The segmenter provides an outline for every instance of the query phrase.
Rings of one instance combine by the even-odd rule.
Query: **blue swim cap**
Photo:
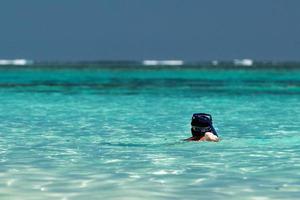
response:
[[[194,131],[192,128],[192,132],[193,136],[196,135],[202,135],[206,132],[211,132],[215,135],[218,136],[217,132],[216,131],[213,126],[212,121],[212,116],[210,114],[202,113],[195,113],[194,115],[193,113],[191,124],[193,126],[199,127],[200,128],[199,131]]]

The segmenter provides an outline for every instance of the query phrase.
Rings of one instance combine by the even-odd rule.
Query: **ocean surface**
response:
[[[252,69],[170,69],[166,68],[156,69],[132,68],[128,69],[79,68],[8,68],[0,68],[0,200],[40,200],[51,199],[65,200],[106,199],[155,200],[168,199],[261,200],[281,199],[300,200],[300,70]],[[190,136],[190,122],[192,114],[198,112],[212,113],[214,124],[221,138],[220,143],[204,142],[187,142],[181,141]]]

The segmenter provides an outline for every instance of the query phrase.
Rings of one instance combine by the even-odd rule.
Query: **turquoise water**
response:
[[[0,69],[0,199],[16,200],[22,199],[26,200],[57,199],[65,200],[98,199],[240,199],[258,200],[279,199],[300,199],[300,70],[287,71],[281,70],[210,70],[182,69],[178,70],[162,69],[155,70],[121,69],[43,69],[32,69]],[[218,143],[200,142],[185,142],[181,140],[190,136],[190,119],[193,112],[204,112],[211,113],[222,140]]]

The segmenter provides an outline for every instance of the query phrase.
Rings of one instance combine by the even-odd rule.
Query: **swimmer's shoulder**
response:
[[[205,137],[200,137],[202,138],[196,137],[190,137],[183,140],[186,141],[205,141]]]

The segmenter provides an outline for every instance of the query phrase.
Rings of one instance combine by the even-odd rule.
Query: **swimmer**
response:
[[[185,139],[185,141],[206,141],[219,142],[219,138],[217,133],[212,124],[212,119],[211,115],[203,113],[195,113],[194,115],[193,113],[191,124],[192,127],[191,128],[192,137]]]

